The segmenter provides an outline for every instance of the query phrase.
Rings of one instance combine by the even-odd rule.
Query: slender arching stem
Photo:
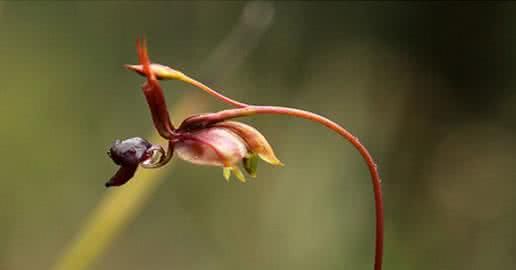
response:
[[[181,126],[209,125],[218,122],[228,120],[234,118],[260,114],[279,115],[285,115],[309,120],[321,124],[340,135],[352,144],[360,153],[368,167],[371,177],[373,188],[375,202],[376,216],[376,233],[375,256],[375,270],[381,270],[382,266],[384,229],[384,219],[383,202],[381,186],[381,179],[378,172],[377,167],[372,157],[366,148],[361,144],[359,140],[348,131],[336,123],[324,117],[314,113],[298,109],[275,106],[261,106],[249,105],[242,108],[224,110],[219,112],[194,116],[187,119],[183,122]]]
[[[285,115],[309,120],[321,124],[337,133],[352,144],[359,152],[363,158],[370,172],[374,195],[376,214],[376,236],[375,249],[374,270],[382,270],[384,229],[384,217],[381,181],[376,165],[372,157],[366,148],[359,141],[354,135],[336,123],[324,117],[314,113],[298,109],[274,106],[261,106],[251,105],[237,101],[223,95],[200,82],[192,78],[179,71],[166,67],[165,73],[161,73],[163,79],[176,79],[192,85],[202,90],[228,104],[237,108],[222,111],[215,113],[204,114],[191,117],[184,120],[179,129],[183,127],[201,126],[226,120],[233,118],[261,114]],[[158,79],[151,68],[146,49],[145,42],[142,47],[138,41],[138,49],[140,62],[143,66],[141,72],[138,67],[130,67],[139,73],[143,73],[147,78],[150,86],[147,90],[153,92],[161,92],[161,88],[157,80]],[[155,118],[153,110],[153,119],[157,120],[156,127],[163,130],[162,135],[166,138],[170,135],[171,140],[174,135],[174,127],[170,124],[166,123],[168,119],[168,111],[161,110]],[[163,95],[159,95],[155,97],[161,100],[159,103],[153,104],[159,107],[166,106]],[[167,116],[162,116],[165,112]],[[148,105],[153,106],[152,102]],[[165,120],[165,124],[161,123]]]
[[[298,109],[275,106],[264,106],[250,105],[237,101],[225,96],[203,84],[181,73],[183,75],[177,79],[193,85],[224,102],[238,108],[226,110],[211,114],[205,114],[191,117],[185,120],[181,126],[187,126],[194,123],[196,124],[205,125],[238,117],[248,116],[258,114],[263,114],[286,115],[309,120],[321,124],[339,134],[353,145],[358,150],[365,162],[370,172],[374,195],[376,218],[376,232],[375,249],[374,270],[382,270],[384,230],[384,216],[383,201],[381,185],[381,179],[378,171],[377,166],[369,152],[364,145],[360,143],[359,139],[338,124],[324,117],[314,113]]]

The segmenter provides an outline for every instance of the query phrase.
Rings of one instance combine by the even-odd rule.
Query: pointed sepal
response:
[[[248,174],[252,177],[256,177],[257,166],[258,162],[258,155],[254,154],[250,154],[250,155],[244,158],[243,160],[243,164],[244,168]]]
[[[240,169],[236,166],[231,166],[233,167],[224,167],[223,170],[223,175],[225,179],[225,180],[229,182],[232,172],[237,178],[240,182],[245,183],[246,181],[246,179],[244,175]]]
[[[231,169],[232,172],[237,178],[240,182],[245,183],[246,181],[246,179],[244,175],[240,169],[239,167],[235,166],[234,165]]]
[[[217,123],[213,126],[225,127],[238,135],[244,140],[247,145],[249,151],[256,154],[263,160],[273,165],[281,166],[285,165],[276,157],[272,148],[264,136],[257,130],[249,125],[238,122],[232,121],[226,121]]]
[[[224,167],[223,170],[223,176],[227,182],[229,182],[231,174],[231,172],[232,168],[230,167]]]

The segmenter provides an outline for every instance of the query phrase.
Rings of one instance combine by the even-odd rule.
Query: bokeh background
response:
[[[299,107],[325,115],[352,131],[369,148],[378,163],[383,180],[386,216],[385,269],[512,269],[516,267],[516,201],[514,193],[516,174],[516,101],[514,73],[516,62],[516,6],[510,2],[416,2],[177,2],[101,2],[54,2],[0,1],[0,140],[2,173],[0,180],[0,269],[51,269],[81,237],[77,236],[106,197],[136,188],[138,179],[116,190],[106,190],[103,185],[116,168],[104,153],[115,139],[139,136],[151,138],[154,131],[140,87],[143,79],[121,68],[123,64],[136,62],[135,39],[143,34],[148,40],[151,59],[176,68],[243,102]],[[280,169],[261,163],[257,178],[246,184],[224,182],[220,169],[194,166],[178,160],[158,176],[163,179],[117,228],[100,252],[90,258],[86,269],[372,269],[374,212],[369,175],[357,151],[334,134],[314,124],[284,117],[261,116],[245,120],[263,131],[286,167]],[[227,107],[194,88],[179,82],[164,82],[163,87],[176,120],[190,113],[219,110]],[[102,233],[93,236],[93,242],[102,241]]]

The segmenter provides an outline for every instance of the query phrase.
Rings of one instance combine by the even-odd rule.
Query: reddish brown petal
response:
[[[142,88],[151,113],[154,125],[161,136],[166,139],[170,140],[173,136],[174,127],[170,120],[166,102],[161,88],[152,69],[151,69],[145,41],[138,40],[137,45],[137,50],[142,74],[147,75],[147,81]]]

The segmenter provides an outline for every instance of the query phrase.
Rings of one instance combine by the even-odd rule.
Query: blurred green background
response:
[[[7,2],[0,2],[0,60],[0,139],[2,176],[0,180],[0,269],[50,269],[71,243],[100,200],[112,191],[102,186],[116,168],[104,153],[115,139],[153,134],[153,127],[140,87],[143,79],[121,68],[123,64],[136,62],[135,38],[146,35],[151,59],[178,69],[243,102],[300,107],[329,117],[355,133],[376,158],[382,176],[386,208],[385,269],[512,269],[516,267],[516,228],[515,165],[516,101],[514,71],[516,63],[516,7],[513,3],[303,2],[155,2]],[[234,181],[226,184],[218,168],[198,167],[176,160],[159,187],[89,268],[95,269],[372,269],[374,233],[373,204],[369,175],[358,153],[340,138],[313,123],[282,117],[259,116],[246,121],[263,131],[286,167],[280,169],[261,163],[257,178],[244,185]],[[171,111],[187,94],[206,102],[199,111],[195,101],[188,105],[192,112],[214,111],[227,107],[190,86],[177,82],[163,83]],[[131,189],[132,182],[120,189]]]

